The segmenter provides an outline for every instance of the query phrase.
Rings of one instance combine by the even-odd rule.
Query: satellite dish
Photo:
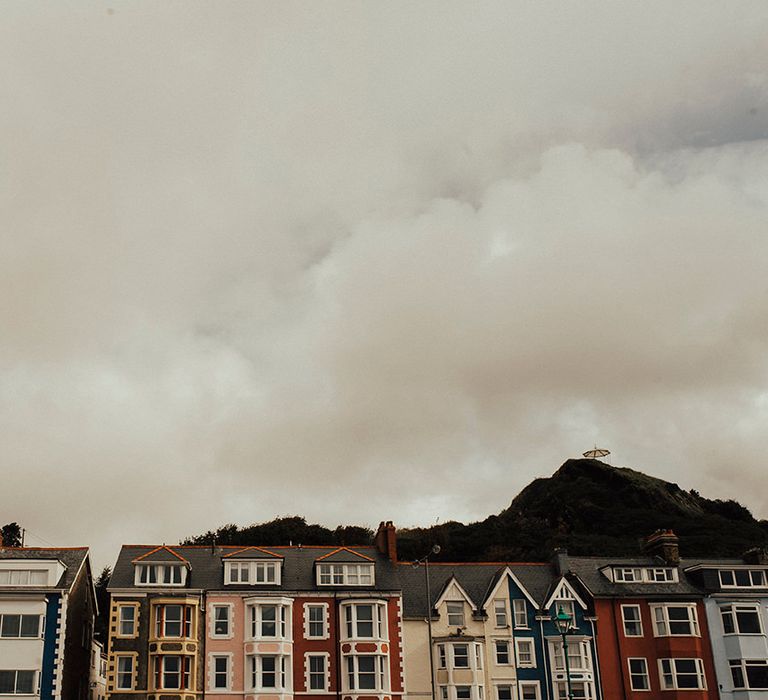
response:
[[[587,451],[583,453],[583,457],[589,459],[598,459],[610,455],[610,451],[606,449],[601,449],[596,447],[591,450]]]

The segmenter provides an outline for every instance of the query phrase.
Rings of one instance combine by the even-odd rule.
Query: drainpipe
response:
[[[618,620],[616,612],[617,600],[613,598],[612,603],[612,610],[613,624],[618,662],[622,686],[622,697],[627,699],[626,685],[626,681],[622,656],[618,628]],[[649,673],[649,682],[650,680],[650,671]]]
[[[342,660],[341,645],[340,622],[340,605],[338,599],[338,591],[334,590],[335,629],[336,635],[336,671],[335,675],[336,679],[336,694],[337,700],[341,700],[341,668]]]
[[[206,653],[207,631],[207,611],[205,597],[205,592],[201,592],[200,598],[201,604],[200,609],[200,613],[202,629],[202,681],[201,696],[204,698],[206,686],[206,680],[207,658]],[[230,620],[230,625],[232,625],[234,621]]]

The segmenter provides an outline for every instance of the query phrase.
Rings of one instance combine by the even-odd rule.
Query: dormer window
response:
[[[0,570],[0,585],[11,586],[44,586],[48,585],[48,570],[10,569],[12,570]]]
[[[724,588],[762,588],[766,587],[766,576],[764,570],[735,569],[737,570],[719,570],[720,585]]]
[[[142,585],[181,586],[185,585],[187,570],[185,566],[181,564],[167,563],[139,563],[135,565],[135,585]]]
[[[677,568],[669,567],[614,567],[611,571],[614,583],[659,583],[678,582],[678,577]]]
[[[360,586],[371,586],[374,582],[374,565],[371,563],[319,563],[317,566],[317,583],[322,586],[333,585]]]
[[[225,585],[279,585],[281,577],[280,561],[239,561],[225,561]]]

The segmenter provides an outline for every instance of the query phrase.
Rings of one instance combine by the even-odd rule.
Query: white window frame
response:
[[[643,582],[643,575],[642,568],[638,567],[613,567],[613,581],[619,583],[628,583]]]
[[[537,665],[535,644],[533,638],[515,638],[515,657],[517,666],[521,668],[535,668]],[[530,653],[531,659],[527,663],[521,660],[522,653],[519,646],[526,644],[530,645]]]
[[[308,652],[304,654],[305,686],[305,692],[311,694],[325,694],[329,693],[330,685],[330,654],[327,652]],[[318,675],[318,672],[313,672],[311,666],[311,659],[318,658],[323,659],[323,687],[319,689],[313,689],[311,686],[312,675]]]
[[[448,626],[452,626],[461,627],[465,626],[465,605],[464,601],[450,600],[452,601],[446,601],[446,617]]]
[[[367,695],[385,693],[389,692],[388,656],[380,654],[355,654],[344,656],[342,673],[344,692]],[[359,682],[360,675],[359,664],[361,658],[374,658],[374,672],[375,688],[361,688]],[[366,671],[366,676],[370,673]]]
[[[291,658],[286,655],[277,653],[266,653],[262,654],[246,654],[246,693],[278,693],[290,691],[290,685],[291,671],[289,662]],[[263,666],[265,658],[275,658],[275,686],[263,686],[263,680],[264,670]]]
[[[628,674],[631,690],[635,692],[651,692],[650,677],[648,663],[646,657],[630,657],[627,659],[628,669]],[[644,674],[636,673],[632,670],[632,661],[642,661],[644,668]],[[639,688],[635,687],[634,680],[634,676],[640,676],[644,675],[646,687],[644,688]]]
[[[115,635],[116,638],[136,638],[138,635],[139,605],[138,603],[125,603],[121,602],[116,604],[117,625]],[[123,632],[123,624],[127,621],[123,619],[123,611],[127,609],[133,609],[133,620],[131,621],[131,632]]]
[[[44,619],[44,616],[38,613],[33,614],[19,613],[2,613],[0,616],[0,639],[38,639],[42,637],[41,626],[41,619]],[[18,634],[12,635],[6,635],[2,633],[6,625],[5,618],[18,617],[19,621]],[[34,635],[22,634],[24,624],[24,618],[33,618],[37,618],[36,631]]]
[[[551,639],[550,643],[552,663],[552,668],[558,672],[565,671],[565,660],[563,656],[563,652],[568,653],[568,651],[573,649],[578,650],[578,654],[572,653],[568,655],[570,672],[593,672],[593,662],[589,639],[582,637],[571,637],[566,639],[566,649],[563,651],[563,643],[561,639]],[[573,660],[578,658],[578,664]]]
[[[764,569],[750,568],[740,568],[736,569],[718,569],[718,576],[721,588],[726,589],[737,589],[764,588],[768,587],[766,580],[766,572]],[[736,574],[744,571],[748,572],[750,580],[749,585],[738,584],[736,580]],[[723,574],[729,574],[734,583],[727,584],[723,582]],[[757,574],[758,582],[753,581]]]
[[[663,604],[651,604],[650,606],[654,637],[700,637],[700,626],[699,628],[697,605],[694,603],[665,603]],[[681,608],[689,610],[688,619],[689,632],[684,634],[676,633],[671,633],[671,624],[684,622],[680,620],[670,620],[669,615],[669,611],[673,608]]]
[[[541,700],[541,696],[540,681],[520,681],[518,689],[520,694],[518,694],[519,700],[526,700],[524,697],[524,692],[526,688],[530,689],[534,689],[535,693],[535,700]]]
[[[571,628],[576,628],[576,607],[573,599],[565,598],[555,599],[552,608],[552,615],[558,615],[561,608],[565,614],[569,615],[571,619]]]
[[[187,567],[182,563],[165,562],[163,563],[139,562],[134,565],[135,572],[134,579],[134,585],[139,586],[166,587],[182,587],[186,585],[187,573]],[[178,580],[174,573],[166,577],[166,571],[173,572],[179,571]]]
[[[448,645],[450,648],[450,661],[452,669],[472,669],[472,653],[470,649],[471,645],[469,642],[463,642],[461,643],[451,643]],[[456,647],[461,647],[466,648],[466,655],[462,654],[460,658],[466,658],[466,665],[457,665],[456,660]]]
[[[37,587],[48,587],[49,572],[47,569],[0,569],[0,586]]]
[[[370,600],[356,599],[341,604],[342,612],[342,640],[388,640],[387,613],[387,603],[379,600]],[[361,606],[372,607],[372,620],[358,620],[358,611]],[[359,624],[371,622],[372,636],[360,636],[359,631]],[[352,632],[350,636],[350,627]]]
[[[39,698],[40,690],[40,673],[34,669],[2,669],[2,671],[6,673],[14,673],[14,690],[7,693],[7,695],[17,695],[26,697],[30,697],[36,694]],[[19,684],[18,673],[32,673],[32,693],[18,690]]]
[[[234,615],[234,605],[231,603],[223,603],[217,602],[211,604],[210,621],[210,637],[214,639],[230,639],[233,637]],[[218,610],[226,610],[226,623],[227,631],[223,633],[217,632]]]
[[[661,690],[707,690],[706,678],[704,669],[703,660],[699,658],[664,658],[658,660],[658,668]],[[678,684],[678,678],[677,663],[681,661],[694,661],[697,669],[696,673],[697,677],[700,682],[699,686],[695,688],[680,688]],[[671,671],[672,681],[672,685],[668,685],[665,675],[664,667],[665,663],[669,663]]]
[[[329,607],[327,603],[320,603],[308,602],[303,605],[304,633],[305,639],[329,639]],[[322,631],[320,635],[315,635],[311,634],[312,624],[318,624],[317,620],[311,620],[311,610],[321,610],[321,617]]]
[[[233,667],[232,663],[233,657],[232,653],[212,652],[209,656],[209,691],[214,693],[218,691],[230,691],[232,688],[232,675]],[[226,685],[223,687],[216,685],[217,676],[216,661],[222,659],[226,661]]]
[[[623,631],[625,637],[636,638],[644,637],[641,606],[638,604],[624,604],[619,607],[621,607]],[[637,620],[628,620],[625,611],[628,609],[633,609],[637,611]],[[630,634],[627,627],[628,623],[639,625],[639,634]]]
[[[509,627],[509,620],[507,608],[507,601],[504,599],[495,599],[493,603],[493,609],[496,628],[505,628]]]
[[[123,690],[134,690],[137,676],[137,653],[116,653],[114,657],[115,659],[114,691],[119,692]],[[129,673],[130,681],[130,686],[120,686],[121,676],[124,676]],[[130,660],[131,664],[130,671],[121,670],[121,661]]]
[[[527,606],[526,600],[521,598],[512,600],[513,606],[513,611],[514,629],[529,629],[528,621]]]
[[[248,560],[239,559],[224,562],[224,580],[225,586],[277,586],[281,585],[282,560],[268,560],[260,559]],[[242,573],[246,574],[245,580]]]
[[[729,668],[733,685],[735,690],[764,690],[768,689],[768,684],[766,687],[752,686],[749,683],[749,677],[747,671],[747,666],[760,666],[768,669],[768,659],[734,659],[729,661]],[[737,685],[733,676],[733,668],[739,668],[744,683],[741,685]]]
[[[291,639],[291,604],[284,599],[276,598],[273,599],[245,600],[245,607],[247,640],[268,641],[286,641]],[[275,621],[263,618],[263,609],[275,607]],[[264,635],[264,623],[275,623],[275,635]]]
[[[361,586],[370,587],[375,585],[375,568],[373,563],[332,563],[318,562],[316,568],[316,582],[318,586]]]
[[[495,664],[501,666],[507,666],[512,665],[513,661],[510,645],[510,641],[505,639],[496,639],[494,642],[494,654]],[[502,656],[506,656],[506,661],[501,660]]]
[[[731,603],[729,604],[720,606],[721,621],[724,636],[732,636],[736,635],[743,636],[764,636],[764,629],[760,605],[753,603]],[[759,628],[759,632],[742,632],[739,625],[738,614],[748,612],[755,614],[757,618]],[[726,631],[725,626],[725,621],[726,615],[730,615],[734,631],[730,632]]]
[[[507,683],[499,683],[494,685],[495,691],[493,700],[516,700],[517,695],[516,688],[514,682]],[[500,690],[503,688],[508,689],[509,691],[509,698],[501,698]]]

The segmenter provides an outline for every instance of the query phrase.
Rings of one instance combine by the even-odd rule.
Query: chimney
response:
[[[745,564],[756,565],[768,565],[768,550],[764,547],[753,547],[746,551],[742,557]]]
[[[669,565],[677,566],[680,562],[679,543],[679,539],[672,530],[665,530],[661,529],[646,538],[642,546],[643,553],[649,556],[655,556],[660,558]]]
[[[555,568],[557,575],[564,576],[570,572],[570,563],[567,549],[563,548],[556,548],[554,551],[553,564]]]
[[[397,556],[396,529],[392,521],[382,521],[379,526],[374,539],[374,544],[377,550],[388,558],[391,562],[397,562]]]

